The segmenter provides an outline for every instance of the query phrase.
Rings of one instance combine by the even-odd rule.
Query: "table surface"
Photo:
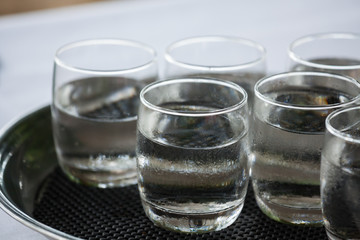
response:
[[[254,40],[263,45],[267,50],[267,65],[268,73],[274,73],[286,71],[287,59],[287,48],[292,41],[305,35],[324,32],[355,32],[360,33],[360,0],[346,0],[342,1],[332,0],[309,0],[295,1],[279,0],[265,1],[257,0],[249,1],[227,0],[222,1],[212,0],[174,0],[170,1],[162,0],[115,0],[56,9],[39,11],[28,13],[0,16],[0,127],[4,127],[20,117],[40,107],[50,103],[53,59],[56,50],[63,44],[83,39],[106,37],[132,39],[146,43],[154,47],[158,51],[159,60],[160,76],[163,70],[163,56],[164,50],[170,43],[186,37],[208,35],[221,35],[236,36]],[[0,239],[45,239],[45,237],[21,224],[0,210]]]

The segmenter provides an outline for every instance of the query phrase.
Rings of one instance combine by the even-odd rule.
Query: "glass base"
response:
[[[243,203],[238,206],[222,211],[209,213],[197,214],[186,214],[182,212],[167,211],[166,209],[161,208],[142,200],[142,204],[146,214],[151,221],[157,226],[173,231],[185,233],[202,233],[221,230],[229,226],[236,221],[243,207]]]
[[[256,194],[255,196],[257,204],[264,214],[265,214],[272,219],[284,223],[288,223],[298,225],[319,226],[323,226],[323,220],[322,215],[321,208],[306,208],[292,207],[280,205],[267,200],[262,198]]]
[[[343,240],[347,239],[351,240],[360,239],[360,233],[357,227],[346,227],[342,226],[340,227],[342,228],[336,229],[330,227],[328,222],[325,221],[325,225],[326,233],[327,235],[330,240]]]
[[[104,188],[121,187],[137,184],[137,174],[136,169],[127,170],[126,172],[122,171],[121,172],[111,171],[96,171],[86,170],[61,166],[62,169],[69,179],[77,183],[84,184],[82,185],[92,186],[100,188]]]
[[[329,239],[332,240],[341,240],[346,239],[348,238],[338,236],[333,233],[327,229],[326,228],[326,233]]]

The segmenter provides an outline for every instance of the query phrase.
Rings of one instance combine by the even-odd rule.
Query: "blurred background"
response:
[[[39,10],[46,9],[54,8],[79,4],[92,2],[101,1],[102,0],[63,0],[59,1],[51,0],[14,0],[0,0],[0,15],[12,14],[16,13],[20,13]]]
[[[51,100],[51,91],[53,60],[56,50],[61,46],[67,43],[90,38],[120,38],[136,40],[152,46],[158,51],[160,76],[163,70],[163,54],[166,47],[177,40],[189,37],[208,35],[223,35],[240,37],[253,40],[263,45],[267,51],[267,73],[271,74],[286,71],[287,65],[287,48],[292,41],[305,35],[327,32],[360,32],[360,1],[356,0],[305,0],[299,1],[277,0],[268,1],[256,0],[116,0],[0,0],[0,127],[42,106],[49,104]],[[0,210],[0,239],[43,239],[40,235],[27,228]]]

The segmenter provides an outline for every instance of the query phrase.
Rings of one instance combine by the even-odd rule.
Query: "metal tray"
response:
[[[226,229],[221,231],[203,234],[183,234],[166,231],[153,225],[144,214],[136,185],[123,188],[101,189],[79,185],[68,180],[62,173],[58,166],[52,136],[50,107],[46,106],[26,116],[2,130],[0,134],[0,207],[18,221],[52,239],[287,239],[327,239],[324,228],[303,227],[288,225],[276,222],[268,218],[260,211],[255,202],[251,188],[249,189],[243,210],[236,222]]]

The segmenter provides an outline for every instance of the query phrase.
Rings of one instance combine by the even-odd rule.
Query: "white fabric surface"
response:
[[[160,72],[163,68],[163,53],[166,46],[177,40],[191,36],[210,35],[227,35],[243,37],[254,40],[264,45],[267,50],[268,73],[282,72],[286,70],[287,50],[289,43],[299,37],[310,34],[324,32],[360,32],[360,1],[356,0],[305,0],[299,1],[277,0],[268,1],[254,0],[134,0],[123,0],[88,4],[73,7],[4,16],[0,17],[0,128],[9,121],[50,102],[51,92],[53,57],[57,48],[66,43],[83,39],[103,37],[133,39],[152,45],[158,51]],[[0,239],[46,239],[41,235],[13,219],[0,209]]]

